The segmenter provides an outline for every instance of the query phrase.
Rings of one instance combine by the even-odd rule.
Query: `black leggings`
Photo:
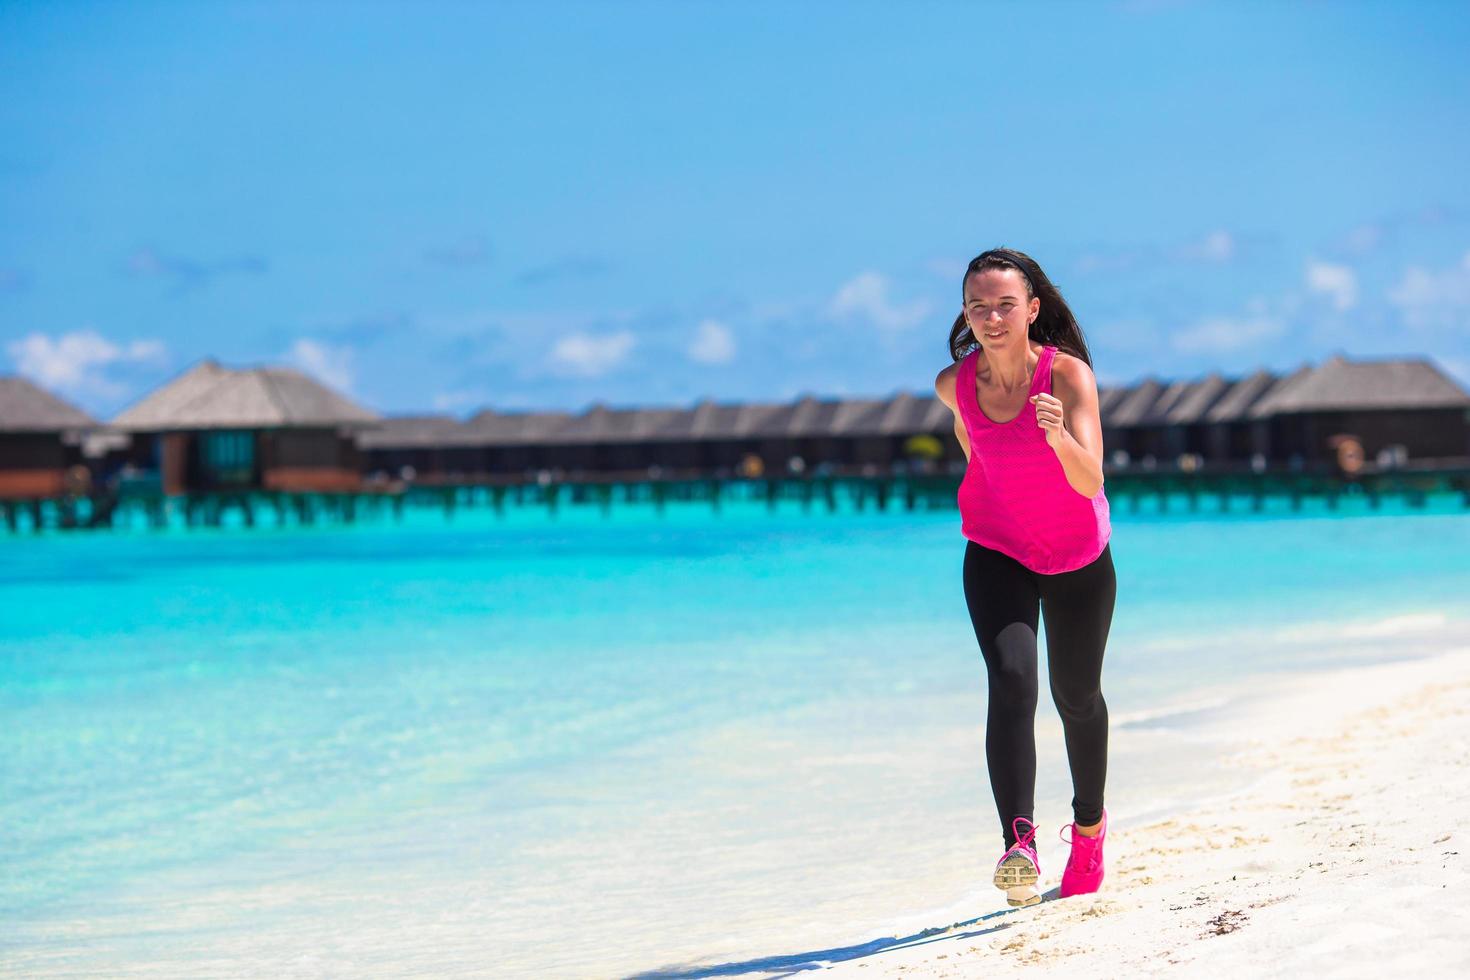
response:
[[[1107,754],[1108,716],[1100,685],[1101,668],[1116,597],[1116,580],[1109,544],[1093,562],[1077,570],[1051,575],[1036,573],[1009,556],[969,540],[963,560],[964,596],[987,668],[989,690],[985,745],[989,775],[1007,849],[1015,842],[1011,821],[1017,816],[1033,819],[1036,770],[1034,722],[1038,696],[1038,606],[1046,628],[1050,690],[1061,718],[1074,791],[1072,806],[1074,820],[1085,827],[1097,823],[1102,815]]]

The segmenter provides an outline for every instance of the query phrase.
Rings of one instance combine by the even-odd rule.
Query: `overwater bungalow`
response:
[[[1151,438],[1146,421],[1152,418],[1152,408],[1164,393],[1167,386],[1158,379],[1149,377],[1114,396],[1105,414],[1101,412],[1104,429],[1105,454],[1111,454],[1121,461],[1136,461],[1156,457],[1156,440]]]
[[[370,472],[399,473],[405,465],[421,476],[465,474],[512,475],[635,472],[729,475],[750,466],[754,456],[762,473],[800,472],[808,465],[889,466],[907,459],[906,442],[917,434],[943,435],[949,429],[947,409],[937,400],[903,393],[888,399],[841,400],[807,397],[793,403],[722,404],[707,399],[687,408],[614,408],[598,402],[580,414],[482,411],[461,424],[447,416],[409,416],[385,419],[382,428],[363,432],[359,439]],[[944,444],[936,439],[929,457],[943,456]]]
[[[528,411],[506,412],[484,410],[471,417],[466,423],[483,441],[486,472],[501,474],[534,474],[552,469],[552,441],[557,433],[571,422],[573,415],[559,411]]]
[[[558,471],[573,472],[645,471],[660,459],[656,444],[664,442],[661,430],[671,425],[683,410],[675,408],[612,408],[598,401],[582,413],[572,417],[545,435],[547,468]]]
[[[466,423],[446,414],[385,416],[375,428],[361,430],[356,442],[362,455],[364,471],[370,476],[397,478],[422,474],[440,474],[450,477],[474,476],[488,472],[485,461],[486,445],[483,435]]]
[[[1202,379],[1167,382],[1149,377],[1108,397],[1099,393],[1107,458],[1119,465],[1174,466],[1184,454],[1196,455],[1205,463],[1246,462],[1254,456],[1268,457],[1271,449],[1269,427],[1250,414],[1252,409],[1265,395],[1310,369],[1303,367],[1292,375],[1280,376],[1263,369],[1246,378],[1231,380],[1214,373]]]
[[[799,438],[793,434],[790,423],[797,405],[786,402],[759,402],[745,405],[740,412],[726,415],[724,429],[710,430],[716,441],[714,446],[719,465],[715,472],[749,471],[748,460],[759,460],[758,470],[775,475],[791,472],[795,468],[805,468],[809,461],[802,456]]]
[[[1295,458],[1309,464],[1334,459],[1339,437],[1354,437],[1370,460],[1382,455],[1389,464],[1401,464],[1415,458],[1470,458],[1470,395],[1436,366],[1426,359],[1349,360],[1339,354],[1320,365],[1297,372],[1273,388],[1249,407],[1250,419],[1267,428],[1273,459]]]
[[[745,416],[742,451],[759,457],[766,473],[807,472],[824,466],[885,468],[909,465],[917,460],[939,462],[951,447],[958,456],[958,445],[949,446],[944,437],[953,430],[950,412],[937,398],[918,396],[905,392],[883,399],[821,399],[808,395],[793,403],[765,403],[748,407],[753,410]],[[934,436],[933,452],[911,453],[908,441],[918,435]]]
[[[99,428],[101,424],[78,408],[20,376],[0,376],[0,500],[57,498],[70,491],[84,491],[89,480],[82,451],[82,440],[89,431]]]
[[[704,398],[689,409],[676,413],[659,431],[659,464],[670,470],[733,474],[747,455],[759,456],[767,469],[785,466],[788,457],[779,457],[781,445],[768,446],[763,443],[761,433],[768,432],[767,420],[788,406],[772,403],[720,403]]]
[[[792,402],[720,403],[706,398],[689,407],[617,408],[599,402],[581,413],[483,411],[461,424],[445,416],[406,416],[360,438],[370,472],[412,466],[421,479],[481,473],[524,478],[548,471],[557,479],[582,473],[645,473],[718,476],[818,472],[825,468],[888,470],[954,468],[964,463],[948,409],[934,396],[900,393],[885,399],[826,399],[807,394]],[[1469,425],[1460,406],[1470,399],[1454,382],[1424,361],[1350,362],[1338,358],[1319,367],[1304,366],[1283,376],[1264,370],[1236,380],[1214,373],[1201,378],[1170,381],[1151,377],[1132,385],[1102,387],[1099,393],[1106,457],[1111,467],[1173,470],[1189,457],[1210,467],[1297,467],[1332,456],[1332,437],[1365,429],[1372,453],[1381,445],[1405,447],[1410,456],[1463,457]],[[1345,396],[1365,385],[1375,390],[1368,403]]]
[[[1225,454],[1216,451],[1216,447],[1212,445],[1210,425],[1205,421],[1207,412],[1231,390],[1233,383],[1217,373],[1212,373],[1205,378],[1189,382],[1177,399],[1163,414],[1163,448],[1173,459],[1182,454],[1191,454],[1205,460],[1212,458],[1224,459]]]
[[[834,466],[850,466],[857,463],[852,436],[862,429],[863,418],[874,414],[879,403],[872,400],[821,399],[807,395],[766,418],[763,436],[764,449],[776,458],[774,472],[783,472],[789,468],[793,459],[801,459],[800,468],[827,462]],[[839,436],[839,426],[846,426],[845,438]]]
[[[1207,450],[1204,454],[1208,462],[1215,463],[1248,461],[1256,457],[1267,460],[1269,453],[1269,427],[1251,418],[1250,407],[1285,379],[1262,368],[1248,376],[1234,380],[1215,402],[1204,413],[1202,423],[1206,430]]]
[[[875,428],[869,438],[879,441],[887,458],[875,457],[872,461],[881,463],[891,460],[925,468],[924,460],[932,459],[936,465],[964,460],[957,441],[953,436],[953,415],[945,404],[933,395],[918,396],[904,391],[888,400],[875,421]],[[940,455],[932,456],[926,450],[914,451],[915,437],[927,437],[920,442],[924,446],[937,446]],[[867,455],[861,450],[859,455],[867,461]]]
[[[1105,451],[1105,458],[1111,459],[1112,455],[1121,449],[1123,440],[1122,430],[1118,429],[1113,423],[1116,408],[1125,400],[1132,390],[1131,386],[1121,385],[1103,385],[1098,388],[1099,402],[1099,412]]]
[[[377,425],[381,417],[298,370],[285,367],[227,368],[207,358],[121,412],[110,423],[112,428],[134,434],[129,461],[140,468],[160,472],[163,492],[169,495],[206,491],[282,490],[296,492],[354,491],[362,486],[362,458],[355,438],[361,430]]]

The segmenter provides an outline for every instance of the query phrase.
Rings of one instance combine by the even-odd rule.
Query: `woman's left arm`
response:
[[[1035,406],[1038,424],[1045,432],[1047,441],[1061,462],[1067,479],[1072,488],[1085,497],[1094,497],[1103,487],[1103,443],[1095,377],[1089,366],[1078,357],[1057,357],[1052,370],[1054,394],[1039,393],[1030,399]]]

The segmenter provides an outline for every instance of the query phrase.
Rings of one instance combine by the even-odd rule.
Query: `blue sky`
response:
[[[1061,288],[1085,329],[1102,383],[1291,368],[1341,352],[1353,357],[1427,356],[1470,384],[1470,6],[1462,3],[953,3],[53,4],[0,2],[0,373],[22,372],[104,419],[206,355],[230,365],[296,364],[383,413],[633,405],[928,391],[941,366],[966,260],[985,248],[1006,244],[1032,253]]]

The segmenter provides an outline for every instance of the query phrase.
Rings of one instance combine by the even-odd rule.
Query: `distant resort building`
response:
[[[1347,434],[1359,440],[1370,458],[1386,453],[1400,462],[1421,458],[1466,457],[1470,415],[1470,395],[1427,360],[1350,361],[1338,355],[1317,368],[1293,375],[1288,382],[1274,387],[1249,410],[1252,421],[1268,426],[1270,447],[1276,456],[1318,460],[1333,454],[1333,440]]]
[[[448,415],[405,415],[385,418],[373,429],[365,430],[358,435],[357,444],[367,471],[396,477],[401,475],[434,474],[446,477],[458,477],[483,471],[484,442],[464,424]]]
[[[1342,439],[1355,439],[1368,457],[1397,460],[1461,458],[1470,455],[1469,394],[1427,360],[1351,361],[1337,355],[1318,367],[1304,367],[1284,377],[1261,371],[1232,383],[1214,374],[1201,381],[1165,385],[1152,379],[1102,398],[1106,441],[1116,464],[1146,460],[1171,463],[1183,454],[1197,454],[1204,463],[1221,464],[1255,458],[1273,464],[1308,466],[1334,460]]]
[[[581,414],[481,412],[461,423],[448,416],[390,418],[359,437],[367,469],[399,477],[406,465],[418,479],[654,472],[719,476],[798,473],[823,469],[874,471],[953,469],[964,464],[950,412],[937,397],[902,393],[887,399],[820,399],[808,396],[794,403],[721,404],[706,399],[689,408],[612,408],[599,402]],[[1102,387],[1099,394],[1107,466],[1112,469],[1178,467],[1332,469],[1344,440],[1354,440],[1366,458],[1395,466],[1422,459],[1470,461],[1470,395],[1432,363],[1422,359],[1358,361],[1338,357],[1282,375],[1263,370],[1235,380],[1213,373],[1203,379],[1170,381],[1148,378],[1129,386]]]
[[[916,435],[931,435],[931,460],[945,454],[938,437],[953,430],[950,413],[940,400],[905,393],[888,400],[842,400],[805,397],[794,403],[719,403],[706,399],[689,408],[612,408],[599,402],[581,414],[553,412],[502,413],[484,410],[461,424],[447,416],[388,418],[382,427],[359,437],[370,470],[397,477],[407,465],[415,475],[440,474],[445,476],[653,472],[671,476],[718,476],[800,473],[808,467],[890,467],[907,464],[906,445]]]
[[[362,455],[356,440],[361,428],[377,424],[380,417],[299,371],[283,367],[227,368],[208,358],[111,419],[110,428],[133,434],[132,445],[124,452],[124,461],[136,468],[157,473],[165,495],[223,490],[348,491],[361,487]]]
[[[614,407],[598,402],[582,412],[483,410],[463,421],[447,415],[408,415],[384,418],[292,368],[267,366],[232,369],[206,358],[103,424],[21,377],[0,378],[0,500],[47,499],[95,492],[164,497],[218,493],[347,494],[416,485],[500,484],[846,476],[957,475],[966,466],[948,408],[933,394],[864,399],[803,397],[793,402],[722,403],[707,398],[687,407]],[[1113,474],[1296,472],[1351,476],[1364,468],[1470,470],[1470,395],[1428,359],[1354,360],[1338,356],[1282,375],[1262,370],[1241,378],[1157,379],[1099,389],[1106,469]]]
[[[1181,456],[1195,455],[1212,464],[1250,461],[1253,457],[1272,458],[1268,425],[1256,422],[1251,411],[1267,394],[1300,378],[1313,369],[1306,367],[1283,377],[1264,370],[1234,381],[1214,373],[1201,380],[1167,383],[1151,378],[1129,387],[1100,391],[1100,407],[1109,459],[1114,465],[1171,463]]]
[[[531,473],[557,466],[552,436],[574,418],[565,412],[498,413],[486,410],[464,422],[447,415],[413,415],[385,417],[378,426],[358,435],[358,444],[363,453],[365,469],[369,476],[416,477],[427,483],[437,478],[455,479],[490,473]]]
[[[0,499],[25,499],[57,497],[70,490],[85,490],[88,475],[82,454],[82,441],[87,431],[99,428],[101,424],[79,409],[21,376],[0,376]]]

